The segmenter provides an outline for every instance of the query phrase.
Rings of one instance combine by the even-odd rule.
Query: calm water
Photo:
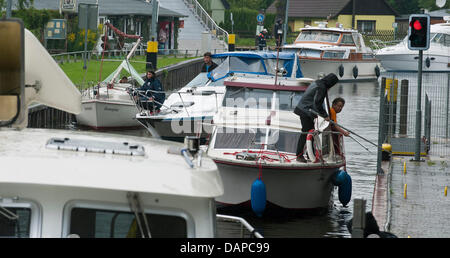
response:
[[[336,188],[334,195],[334,206],[322,214],[297,214],[293,216],[279,216],[258,218],[250,211],[235,211],[227,214],[244,217],[254,227],[266,237],[311,237],[315,238],[330,237],[346,238],[350,236],[345,223],[352,218],[353,200],[349,203],[347,207],[343,207],[338,200]],[[377,82],[354,83],[337,84],[329,92],[330,102],[336,97],[342,97],[347,101],[343,110],[337,117],[338,123],[371,141],[377,143],[378,133],[379,87]],[[347,171],[352,178],[353,187],[352,192],[352,198],[364,198],[367,202],[366,210],[370,212],[376,171],[376,148],[359,138],[354,137],[373,152],[371,154],[349,137],[345,137],[345,146],[347,161]],[[237,225],[226,223],[219,223],[218,227],[219,237],[229,237],[236,236],[240,229]],[[141,136],[148,136],[147,130],[136,130],[117,133]]]

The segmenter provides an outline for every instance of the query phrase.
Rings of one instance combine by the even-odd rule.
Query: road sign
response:
[[[260,14],[257,15],[257,21],[261,23],[262,22],[263,22],[265,17],[264,16],[264,15],[260,13]]]

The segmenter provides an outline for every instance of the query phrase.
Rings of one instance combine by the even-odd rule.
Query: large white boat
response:
[[[219,111],[214,117],[214,128],[208,148],[208,156],[212,158],[217,165],[221,175],[224,186],[224,195],[215,199],[224,206],[247,205],[251,204],[253,209],[258,215],[261,211],[255,211],[254,204],[260,202],[254,188],[254,184],[261,185],[260,179],[265,185],[262,195],[266,196],[267,206],[288,209],[306,209],[327,208],[330,203],[333,186],[333,181],[340,168],[346,165],[343,144],[338,148],[342,151],[335,151],[331,132],[327,130],[323,131],[323,126],[319,126],[319,130],[311,134],[308,139],[314,138],[317,146],[309,145],[308,150],[311,158],[308,163],[296,162],[296,149],[298,140],[301,134],[301,125],[299,117],[292,113],[307,87],[296,79],[284,78],[276,83],[273,77],[251,79],[239,77],[231,77],[225,81],[226,89],[225,97],[228,101],[223,103]],[[319,118],[318,124],[323,124],[323,119]]]
[[[277,64],[280,69],[283,78],[291,77],[296,78],[303,78],[300,80],[306,83],[313,81],[310,79],[304,78],[298,64],[298,60],[294,53],[274,52],[227,52],[229,53],[216,54],[212,56],[214,62],[220,65],[210,73],[201,73],[185,86],[176,92],[171,94],[163,104],[159,113],[151,113],[145,110],[141,110],[135,117],[142,125],[148,129],[152,136],[177,141],[183,140],[187,136],[198,136],[204,139],[211,133],[210,123],[223,101],[225,90],[223,83],[226,78],[233,75],[238,74],[252,78],[264,75],[275,75]]]
[[[216,215],[215,198],[224,192],[220,176],[214,163],[205,157],[199,145],[191,144],[186,149],[182,144],[155,139],[138,137],[128,137],[90,132],[37,129],[27,129],[27,106],[34,102],[77,114],[81,111],[80,93],[32,33],[16,26],[20,22],[7,20],[0,20],[0,40],[0,48],[8,50],[17,49],[22,51],[6,51],[0,63],[0,98],[0,161],[2,168],[0,175],[0,237],[31,237],[35,238],[80,237],[96,238],[139,237],[217,237],[216,219],[240,221],[250,230],[255,231],[244,219],[235,217]],[[256,232],[255,237],[262,237]]]
[[[429,49],[423,52],[423,64],[422,71],[429,72],[450,71],[450,23],[444,23],[434,24],[430,26],[430,45]],[[382,48],[376,52],[376,58],[380,60],[382,68],[387,71],[410,72],[418,71],[418,57],[419,59],[418,51],[409,50],[407,36],[404,40],[396,45]]]
[[[380,74],[379,62],[375,57],[373,51],[365,45],[362,35],[356,30],[346,29],[341,26],[334,27],[327,27],[327,22],[321,22],[317,27],[308,26],[302,28],[299,35],[293,44],[283,46],[284,51],[296,51],[300,58],[300,66],[305,77],[317,78],[319,75],[333,73],[339,76],[340,81],[369,80],[376,80]]]

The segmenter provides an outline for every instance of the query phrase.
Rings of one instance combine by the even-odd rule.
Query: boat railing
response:
[[[249,232],[251,237],[258,238],[264,238],[260,233],[256,231],[254,227],[253,227],[244,219],[240,217],[235,216],[216,214],[216,219],[217,221],[230,222],[236,223],[240,225],[240,238],[244,238],[245,234],[244,233],[244,229],[245,229]]]
[[[328,129],[321,132],[317,131],[311,132],[299,132],[299,134],[312,135],[312,146],[305,145],[305,150],[310,153],[307,156],[314,155],[309,159],[315,163],[327,164],[328,163],[345,162],[345,150],[342,132],[333,131]],[[279,148],[278,136],[275,132],[272,136],[264,137],[258,141],[255,140],[256,133],[253,131],[254,137],[249,138],[246,150],[235,152],[225,152],[226,155],[234,155],[238,159],[250,161],[277,162],[282,163],[290,163],[297,158],[296,154],[290,152]],[[253,132],[251,128],[249,132]],[[312,147],[312,149],[307,150]]]
[[[395,45],[401,42],[402,40],[384,41],[383,41],[379,39],[372,39],[374,40],[370,40],[371,45],[372,49],[379,50],[383,48]]]

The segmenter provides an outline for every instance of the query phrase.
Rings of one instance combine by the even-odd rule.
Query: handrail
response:
[[[225,38],[221,40],[224,40],[222,41],[228,40],[228,32],[223,29],[216,24],[216,23],[205,10],[197,0],[185,0],[189,5],[190,3],[194,7],[192,11],[197,15],[199,16],[200,20],[204,23],[214,36],[218,37],[221,36],[225,36]]]
[[[241,224],[241,225],[242,226],[246,228],[252,235],[253,236],[257,238],[265,238],[258,232],[244,219],[243,218],[234,216],[217,214],[216,217],[216,218],[221,220],[224,221],[229,221]],[[243,228],[241,227],[241,237],[243,238]]]

